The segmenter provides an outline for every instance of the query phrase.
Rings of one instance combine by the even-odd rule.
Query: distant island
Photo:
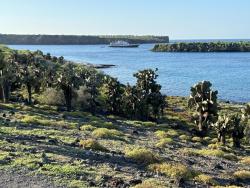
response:
[[[98,36],[76,35],[26,35],[4,34],[0,34],[0,44],[19,45],[81,45],[102,44],[108,44],[113,41],[120,40],[126,41],[130,43],[137,43],[141,44],[148,43],[168,43],[169,41],[169,37],[167,36],[153,36],[147,35],[143,36],[125,35],[106,35]]]
[[[156,44],[152,50],[152,51],[157,52],[250,52],[250,42],[190,42],[186,43],[181,42],[181,43],[161,44]]]

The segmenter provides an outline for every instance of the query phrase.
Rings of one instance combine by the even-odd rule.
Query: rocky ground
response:
[[[106,116],[98,115],[94,116],[84,112],[58,112],[56,107],[37,105],[31,107],[20,104],[0,104],[0,187],[125,187],[147,188],[156,187],[202,187],[223,186],[248,187],[250,183],[250,147],[244,139],[242,149],[235,149],[231,147],[232,142],[229,138],[227,146],[216,145],[216,135],[212,132],[206,137],[202,139],[196,136],[193,131],[194,125],[191,120],[191,113],[186,106],[186,99],[179,97],[168,97],[169,105],[164,117],[159,124],[149,122],[133,121],[110,115]],[[239,111],[241,106],[224,103],[220,105],[223,111]]]

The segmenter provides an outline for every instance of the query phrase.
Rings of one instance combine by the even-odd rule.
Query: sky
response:
[[[250,39],[250,0],[0,0],[0,33],[9,34],[67,34],[86,35],[116,35],[120,34],[127,35],[163,35],[170,36],[170,39]]]

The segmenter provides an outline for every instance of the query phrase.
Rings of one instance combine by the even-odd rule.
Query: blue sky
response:
[[[103,34],[101,35],[118,34],[151,35],[169,35],[171,39],[193,39],[226,38],[250,38],[250,0],[0,0],[0,33],[33,34],[86,34],[90,35]]]

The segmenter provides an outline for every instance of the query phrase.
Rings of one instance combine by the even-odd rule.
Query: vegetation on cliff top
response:
[[[34,45],[70,45],[101,44],[108,44],[113,41],[116,40],[124,40],[130,43],[137,43],[141,44],[146,43],[168,43],[169,41],[169,37],[167,36],[152,36],[148,35],[144,36],[124,35],[112,35],[95,36],[67,35],[24,35],[4,34],[0,34],[0,43],[3,44],[16,44],[21,45],[19,44],[29,45],[27,44]]]
[[[161,44],[156,44],[152,50],[152,51],[157,52],[250,52],[250,42],[196,42],[186,43],[181,42],[181,43]]]

